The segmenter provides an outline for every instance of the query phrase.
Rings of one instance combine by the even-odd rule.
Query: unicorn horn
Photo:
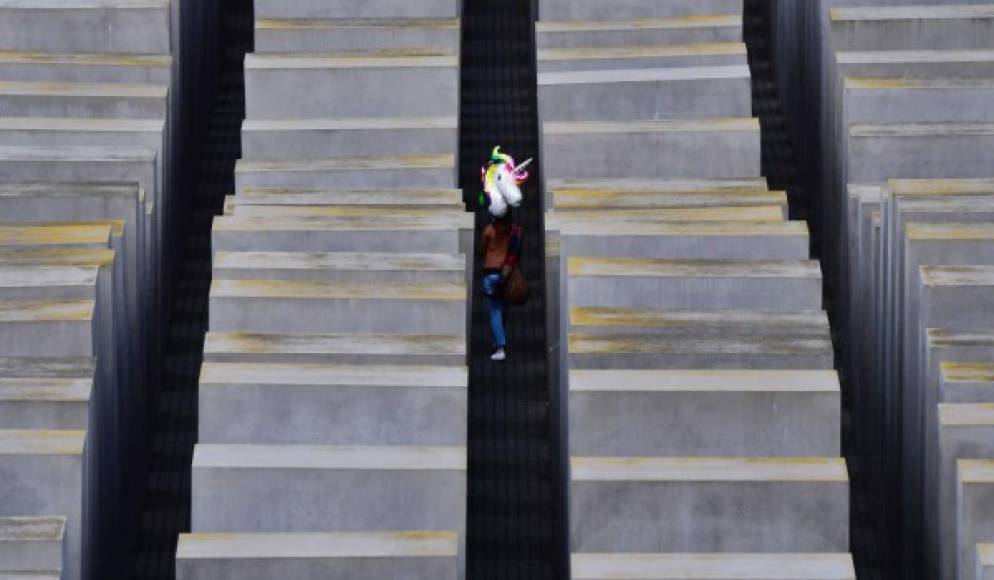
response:
[[[518,166],[514,168],[514,173],[520,174],[533,162],[534,158],[530,158],[525,161]]]

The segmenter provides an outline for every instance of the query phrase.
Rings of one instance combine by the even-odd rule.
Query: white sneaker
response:
[[[493,361],[504,361],[506,358],[506,354],[504,348],[499,348],[494,351],[490,358]]]

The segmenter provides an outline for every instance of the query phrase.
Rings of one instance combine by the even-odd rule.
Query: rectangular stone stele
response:
[[[957,526],[956,532],[957,548],[956,577],[960,580],[971,580],[979,566],[977,544],[988,541],[994,534],[994,518],[990,507],[994,504],[994,461],[986,460],[960,459],[957,463],[957,478],[958,482],[956,506]]]
[[[975,580],[994,580],[994,544],[978,544],[976,557],[977,561],[976,573]]]
[[[849,549],[849,484],[845,461],[837,458],[719,458],[571,457],[570,534],[572,552],[726,552],[839,552]]]
[[[51,516],[39,516],[37,517],[0,517],[0,565],[3,571],[14,572],[18,571],[61,570],[63,564],[66,521],[65,517]]]
[[[800,553],[755,554],[705,554],[683,553],[655,554],[598,554],[574,553],[571,557],[572,562],[571,571],[573,580],[788,580],[856,580],[852,555],[843,553],[809,554]]]
[[[180,535],[176,556],[177,580],[215,580],[219,578],[238,578],[248,580],[271,580],[275,578],[302,580],[322,580],[330,578],[409,578],[413,580],[458,580],[458,538],[455,532],[382,532],[378,533],[195,533]]]

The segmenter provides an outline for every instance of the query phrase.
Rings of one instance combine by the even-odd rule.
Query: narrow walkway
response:
[[[224,3],[224,37],[218,45],[223,54],[218,90],[204,141],[200,145],[197,166],[196,191],[180,263],[168,328],[163,330],[166,347],[166,361],[161,389],[154,401],[152,429],[146,452],[147,471],[141,507],[137,555],[132,577],[145,580],[173,580],[175,576],[175,552],[178,534],[190,531],[190,491],[192,454],[197,437],[197,393],[204,338],[208,322],[208,295],[211,282],[211,254],[210,233],[213,217],[221,212],[225,194],[233,191],[233,172],[235,161],[240,155],[240,130],[244,112],[243,57],[252,47],[251,0],[229,0]]]
[[[511,309],[508,326],[509,360],[502,364],[489,362],[490,336],[486,308],[480,286],[480,264],[474,270],[472,334],[470,347],[469,484],[467,573],[470,580],[560,579],[555,560],[553,452],[549,438],[544,289],[544,231],[538,173],[541,169],[541,159],[525,190],[525,205],[515,213],[516,221],[526,229],[523,269],[530,283],[531,299],[525,307]],[[495,144],[521,160],[538,155],[536,81],[530,0],[478,0],[466,3],[463,23],[460,182],[469,204],[475,204],[480,188],[479,170]],[[486,218],[478,212],[477,232],[486,224]]]

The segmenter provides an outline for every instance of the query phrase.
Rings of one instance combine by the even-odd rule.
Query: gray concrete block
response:
[[[0,271],[0,300],[26,300],[30,299],[53,300],[94,300],[97,295],[98,268],[94,266],[62,267],[27,266],[1,266]]]
[[[957,556],[956,577],[960,580],[971,580],[978,566],[976,559],[978,544],[986,542],[994,535],[994,520],[990,515],[994,504],[994,461],[986,460],[962,459],[957,462],[957,478],[958,486],[956,498],[956,508],[957,526],[956,530]]]
[[[236,196],[231,196],[232,208],[240,206],[309,206],[326,207],[341,206],[364,207],[387,207],[404,209],[425,208],[434,208],[463,211],[465,207],[462,197],[462,191],[457,189],[417,189],[413,188],[395,189],[363,190],[328,189],[324,190],[312,189],[258,188],[246,187]]]
[[[378,365],[457,366],[466,364],[466,339],[461,335],[377,334],[295,334],[228,332],[207,332],[203,358],[208,362],[272,363]]]
[[[99,329],[95,321],[98,315],[96,303],[93,299],[59,300],[18,299],[14,300],[0,300],[0,350],[9,356],[31,356],[38,353],[38,348],[43,345],[46,354],[50,356],[95,356],[99,341]]]
[[[927,321],[938,320],[943,321],[942,328],[962,332],[977,331],[982,332],[994,325],[994,292],[990,291],[994,283],[994,266],[921,266],[920,271],[923,288],[919,304],[925,305],[922,319]],[[966,303],[970,308],[963,308]]]
[[[32,378],[0,378],[0,422],[6,429],[39,430],[76,430],[85,431],[88,426],[90,396],[93,388],[93,378],[83,379]]]
[[[460,334],[465,332],[467,290],[464,283],[414,283],[387,285],[371,283],[261,280],[214,280],[210,295],[210,329],[268,332],[339,333],[383,333],[416,331],[432,334]]]
[[[697,67],[543,73],[538,76],[538,93],[540,117],[544,122],[559,121],[610,121],[667,118],[749,117],[752,113],[751,77],[747,66]]]
[[[460,22],[458,18],[423,18],[393,19],[378,17],[376,18],[340,19],[297,18],[293,19],[257,19],[255,23],[255,50],[260,53],[305,52],[329,52],[347,50],[404,49],[437,47],[458,53],[461,47]]]
[[[674,259],[765,260],[800,260],[809,257],[810,243],[806,224],[802,222],[738,222],[648,223],[621,218],[605,223],[564,224],[560,233],[561,255],[570,256]]]
[[[961,49],[994,48],[994,9],[989,5],[943,5],[933,6],[891,6],[839,7],[830,11],[832,45],[837,50],[866,50]]]
[[[732,580],[796,580],[801,577],[810,580],[856,580],[856,576],[852,556],[847,554],[674,554],[594,554],[574,553],[571,558],[572,580],[642,580],[648,578],[656,580],[705,580],[713,578]]]
[[[957,524],[955,507],[957,494],[957,462],[961,459],[994,459],[994,404],[940,404],[937,415],[938,427],[938,452],[933,462],[926,466],[926,504],[930,511],[930,522],[937,526],[935,538],[939,541],[938,559],[940,575],[944,578],[955,578],[957,568]],[[969,566],[960,577],[969,577],[966,572],[973,566]]]
[[[2,356],[0,360],[0,377],[14,379],[18,378],[33,379],[53,378],[74,379],[84,379],[91,378],[95,370],[95,360],[91,357],[36,357],[24,358]]]
[[[0,517],[0,565],[5,572],[26,572],[42,570],[61,570],[64,563],[66,517],[39,516],[37,517]]]
[[[573,367],[570,371],[570,453],[575,456],[693,457],[698,456],[803,456],[838,456],[840,452],[840,393],[837,375],[832,371],[754,371],[739,369],[728,371],[703,370],[693,371],[579,370]]]
[[[406,117],[371,119],[312,119],[246,120],[242,128],[242,158],[249,160],[313,160],[337,157],[427,155],[453,154],[458,148],[458,121],[456,117],[421,118]]]
[[[835,54],[840,76],[865,77],[880,77],[885,76],[911,78],[988,78],[994,75],[994,50],[985,49],[981,50],[924,50],[840,51]]]
[[[830,332],[827,315],[823,310],[772,312],[760,312],[749,310],[667,310],[633,309],[570,306],[568,316],[568,322],[571,330],[588,334],[654,334],[680,336],[699,336],[757,337],[778,336],[829,338]]]
[[[948,403],[971,403],[994,402],[994,364],[979,362],[966,363],[945,361],[940,364],[939,400]]]
[[[840,552],[849,549],[849,487],[845,462],[841,459],[789,458],[607,458],[571,457],[570,538],[572,552]]]
[[[2,51],[0,55],[0,78],[14,81],[31,82],[53,82],[130,83],[168,85],[172,77],[172,56],[168,54],[121,55],[104,53],[93,54]]]
[[[467,445],[468,382],[466,367],[367,366],[301,364],[205,363],[201,369],[199,387],[199,443],[308,444],[335,445]],[[227,420],[233,412],[240,418],[234,422]]]
[[[856,182],[881,182],[896,176],[907,178],[945,177],[978,178],[989,176],[987,168],[992,160],[991,152],[994,148],[994,124],[990,123],[887,123],[854,125],[849,128],[849,180]]]
[[[848,123],[935,122],[965,123],[994,120],[994,79],[933,78],[929,79],[879,77],[875,78],[845,78],[845,115]]]
[[[622,70],[660,68],[747,66],[747,53],[744,43],[729,42],[709,44],[618,46],[562,48],[546,48],[537,51],[537,67],[539,73]]]
[[[657,209],[719,207],[733,208],[778,206],[786,209],[787,203],[786,193],[779,191],[770,191],[764,178],[749,179],[703,180],[648,180],[626,179],[594,180],[551,180],[546,183],[555,212],[630,209]]]
[[[653,0],[621,0],[610,3],[597,2],[596,0],[540,0],[539,5],[539,20],[609,20],[621,18],[632,18],[723,15],[724,14],[739,15],[743,13],[743,0],[669,0],[663,5]]]
[[[365,53],[312,54],[308,55],[250,54],[245,58],[247,119],[390,117],[402,112],[415,112],[420,116],[448,116],[459,110],[459,60],[457,54],[438,49],[423,49],[411,51],[369,51]]]
[[[54,53],[117,53],[166,54],[171,53],[170,36],[170,8],[168,0],[151,0],[140,2],[125,0],[82,0],[70,3],[54,3],[44,0],[3,0],[0,4],[0,50],[18,50]]]
[[[84,466],[84,448],[86,433],[79,431],[40,431],[0,430],[0,488],[5,490],[0,499],[0,516],[34,516],[56,514],[66,518],[63,540],[65,544],[63,573],[68,580],[78,580],[82,573],[83,546],[88,545],[89,539],[82,536],[87,524],[83,520],[87,515],[87,504],[91,498],[83,495],[84,481],[87,477]],[[96,497],[94,489],[91,497]]]
[[[626,20],[558,21],[540,21],[536,23],[536,44],[538,49],[592,47],[701,44],[743,41],[743,25],[741,13],[705,16],[683,16]]]
[[[473,215],[463,214],[457,217],[433,216],[422,218],[405,218],[406,224],[401,224],[399,220],[372,218],[257,217],[253,218],[229,217],[215,217],[213,233],[213,250],[221,251],[381,252],[402,253],[418,252],[435,253],[452,253],[461,251],[461,233],[471,231]]]
[[[409,578],[413,580],[458,580],[458,538],[454,532],[413,532],[354,533],[284,533],[180,534],[176,556],[177,580],[266,580],[280,577],[310,580],[333,578],[344,580],[361,580],[369,578]]]
[[[975,580],[991,580],[994,576],[994,545],[990,544],[977,544],[976,559],[977,563]]]
[[[196,445],[193,464],[192,531],[197,532],[296,532],[331,530],[350,532],[413,530],[426,531],[463,531],[465,523],[466,479],[466,449],[462,447],[407,447],[276,445]]]
[[[456,185],[457,179],[454,154],[437,154],[425,156],[337,158],[299,161],[238,161],[235,170],[236,188],[239,192],[249,187],[308,188],[380,189],[385,188],[451,188]]]
[[[257,279],[377,282],[381,283],[434,282],[458,283],[466,280],[466,257],[460,254],[344,253],[314,252],[230,252],[220,251],[215,253],[213,260],[213,279]]]
[[[0,85],[0,115],[7,117],[52,117],[144,119],[164,119],[167,114],[167,86],[161,85],[110,83],[78,83],[24,82],[2,81]]]
[[[619,334],[574,332],[569,335],[569,363],[571,368],[594,369],[628,368],[633,369],[685,369],[689,368],[752,369],[832,369],[834,359],[831,341],[828,337],[782,335],[768,336],[731,336],[699,335],[689,332],[685,335],[647,334]]]
[[[609,258],[583,258],[573,257],[568,259],[569,299],[571,305],[631,308],[702,309],[816,310],[821,308],[821,273],[818,262],[802,261],[760,262],[707,260],[693,261]]]
[[[372,19],[441,18],[452,18],[460,15],[461,3],[456,0],[427,0],[416,2],[411,2],[404,0],[374,0],[358,3],[347,0],[257,0],[255,7],[256,18],[345,19],[354,19],[359,18]]]
[[[760,175],[760,133],[758,121],[754,119],[710,119],[686,121],[599,122],[563,122],[543,124],[544,175],[549,179],[624,178],[740,178]]]

